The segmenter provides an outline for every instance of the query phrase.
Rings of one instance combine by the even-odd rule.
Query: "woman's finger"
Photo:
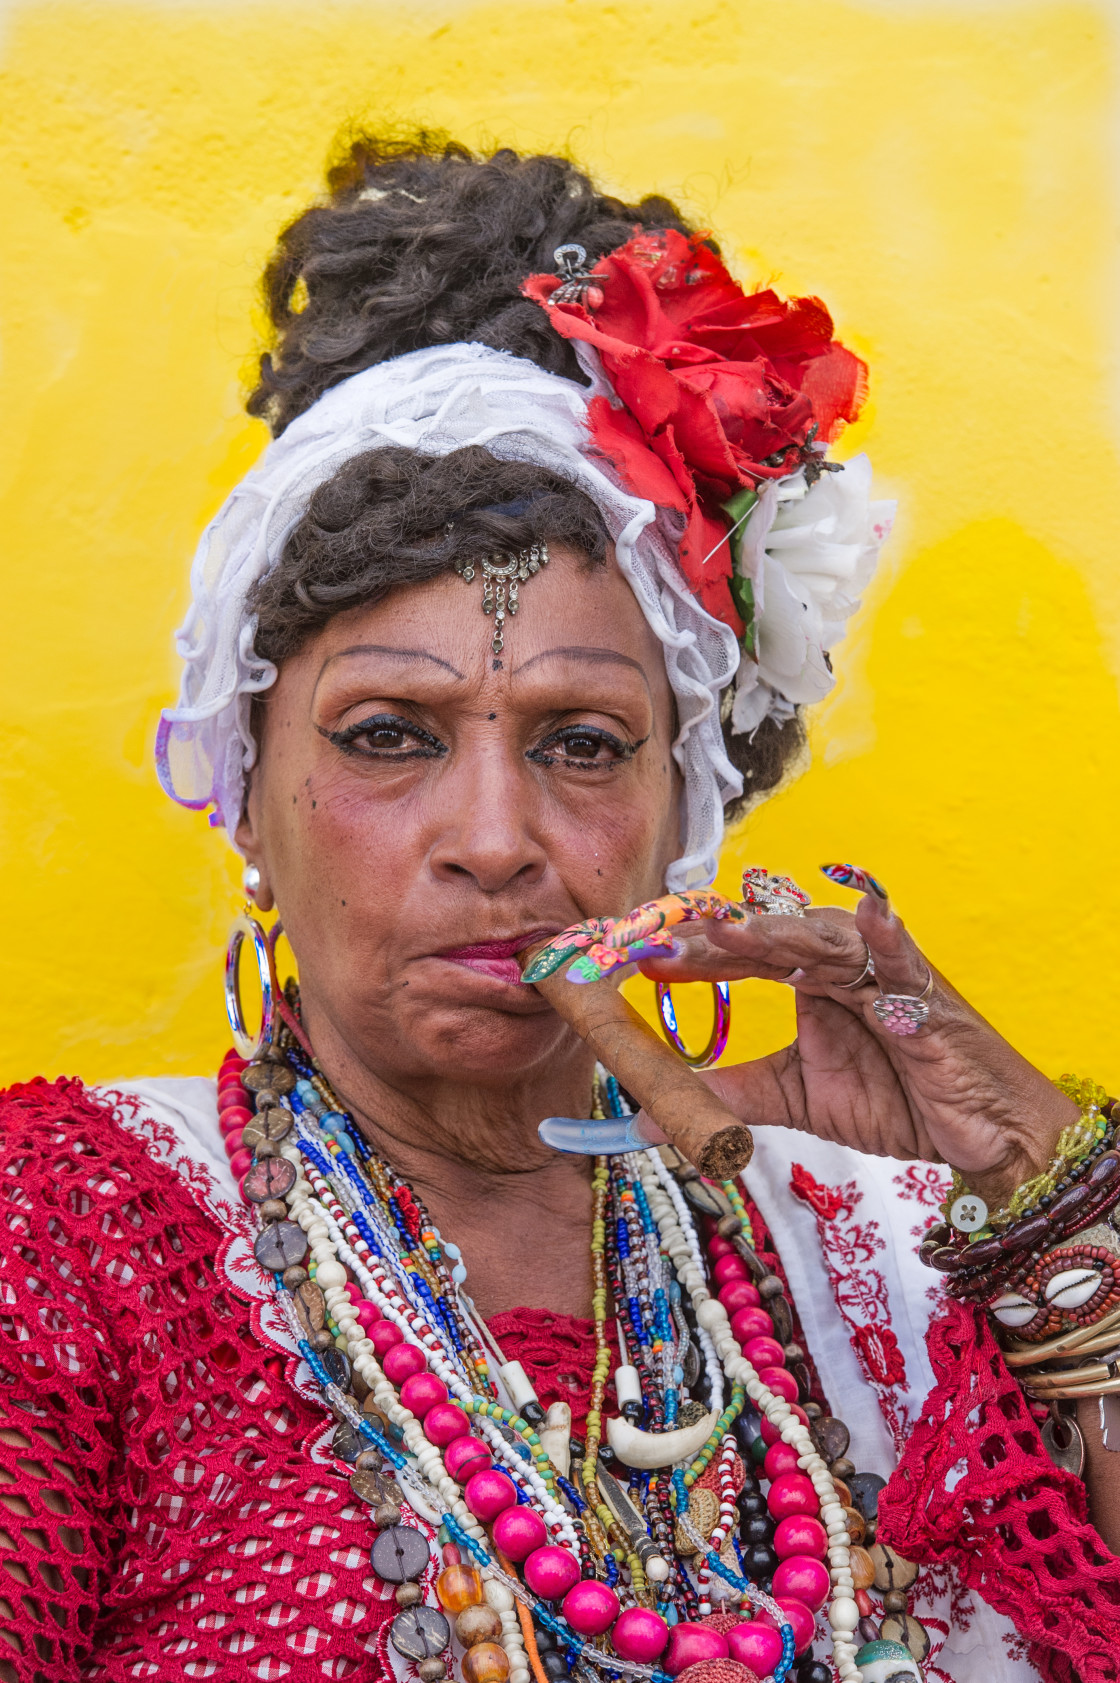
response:
[[[865,894],[856,912],[856,925],[867,943],[874,967],[878,990],[868,1004],[876,1026],[893,1035],[911,1037],[937,1021],[944,987],[883,893]]]
[[[891,1036],[911,1037],[945,1014],[941,1008],[952,992],[932,968],[892,908],[886,888],[873,874],[849,863],[821,866],[822,872],[834,883],[857,890],[862,896],[855,914],[855,925],[866,942],[870,970],[877,984],[873,994],[859,987],[860,1001],[868,1025]]]
[[[930,967],[902,920],[892,909],[889,900],[867,895],[860,901],[855,914],[856,927],[872,952],[883,991],[906,991],[910,989],[920,992],[928,980]]]
[[[661,981],[761,979],[795,981],[795,986],[843,990],[867,975],[868,948],[851,914],[834,908],[820,908],[803,916],[753,915],[742,923],[711,922],[676,933],[683,950],[678,956],[652,956],[640,964],[644,974]]]
[[[785,981],[797,968],[796,962],[779,958],[774,962],[761,955],[755,958],[743,952],[733,955],[712,943],[703,932],[697,931],[686,940],[678,940],[679,951],[673,955],[661,953],[640,959],[638,967],[642,974],[655,981],[669,983],[736,981],[746,979]]]

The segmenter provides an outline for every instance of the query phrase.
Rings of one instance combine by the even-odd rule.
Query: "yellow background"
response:
[[[254,284],[276,230],[315,193],[326,151],[347,119],[425,120],[472,142],[565,149],[626,195],[662,190],[715,228],[741,278],[822,294],[873,370],[873,404],[844,447],[870,449],[883,492],[901,497],[898,533],[837,662],[842,681],[813,726],[813,766],[727,846],[723,887],[749,857],[840,899],[815,873],[819,861],[849,857],[877,871],[939,965],[1045,1069],[1075,1068],[1120,1087],[1117,835],[1120,484],[1115,411],[1114,14],[1104,4],[846,5],[834,0],[533,0],[132,6],[38,2],[7,7],[0,56],[3,587],[0,593],[4,1075],[208,1072],[224,1044],[219,967],[239,870],[221,835],[162,797],[151,769],[155,720],[178,683],[169,638],[186,605],[186,568],[198,530],[264,443],[238,406],[254,343]],[[789,1027],[787,997],[752,983],[737,990],[736,1052],[780,1044]]]

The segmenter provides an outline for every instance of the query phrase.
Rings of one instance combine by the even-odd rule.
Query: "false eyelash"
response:
[[[607,767],[627,763],[649,738],[648,734],[635,743],[628,743],[601,728],[592,726],[570,726],[563,732],[554,733],[536,748],[528,751],[526,758],[539,764],[550,766],[560,764],[572,769],[600,771]],[[618,753],[615,760],[606,762],[564,757],[563,752],[557,757],[546,752],[550,743],[555,743],[562,748],[565,733],[570,736],[591,737],[612,747]]]
[[[398,762],[415,758],[435,758],[445,755],[448,749],[439,739],[413,722],[395,715],[375,715],[337,731],[329,731],[319,725],[315,727],[322,736],[341,751],[357,757]],[[423,746],[393,750],[372,750],[355,747],[357,737],[379,727],[388,727],[400,730],[403,734],[419,741]]]

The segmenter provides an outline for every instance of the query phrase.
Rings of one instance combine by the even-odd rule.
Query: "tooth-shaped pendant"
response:
[[[626,1466],[642,1470],[664,1468],[682,1461],[692,1461],[714,1431],[719,1416],[717,1411],[711,1411],[693,1426],[657,1434],[645,1432],[619,1417],[611,1417],[606,1423],[608,1441],[612,1450]]]
[[[568,1478],[570,1473],[571,1408],[566,1402],[556,1402],[548,1408],[543,1426],[539,1428],[538,1434],[541,1446],[556,1469],[562,1477]]]

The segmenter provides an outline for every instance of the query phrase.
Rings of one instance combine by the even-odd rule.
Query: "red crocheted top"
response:
[[[0,1683],[201,1679],[365,1683],[384,1674],[378,1631],[396,1607],[369,1568],[370,1521],[329,1459],[312,1453],[326,1429],[324,1412],[291,1389],[282,1356],[269,1353],[252,1330],[249,1305],[220,1270],[223,1229],[190,1188],[77,1082],[36,1082],[0,1094],[0,1475],[8,1529],[0,1531]],[[563,1397],[580,1420],[594,1353],[589,1323],[536,1311],[512,1311],[491,1322],[509,1357],[522,1360],[545,1404]],[[1064,1543],[1074,1570],[1065,1587],[1073,1611],[1084,1611],[1086,1582],[1100,1663],[1068,1638],[1086,1622],[1067,1619],[1060,1635],[1073,1660],[1052,1655],[1051,1677],[1101,1683],[1118,1675],[1111,1655],[1120,1652],[1120,1562],[1087,1560],[1083,1509]],[[1004,1499],[997,1519],[1023,1573],[1055,1555],[1052,1539],[1017,1527]],[[943,1394],[940,1422],[927,1428],[923,1451],[933,1460],[930,1431],[970,1463],[974,1457]],[[991,1463],[993,1429],[1004,1449],[1001,1478],[1018,1453],[997,1407],[979,1399],[989,1423],[979,1452]],[[923,1514],[910,1485],[899,1511],[918,1543]],[[986,1537],[970,1534],[975,1581],[990,1589],[982,1558]],[[960,1542],[941,1526],[938,1545],[947,1554]],[[1046,1638],[1038,1619],[1023,1634]]]
[[[366,1680],[381,1675],[378,1627],[398,1609],[368,1565],[372,1533],[367,1509],[352,1502],[345,1478],[310,1451],[324,1434],[325,1412],[292,1390],[281,1355],[269,1354],[251,1328],[249,1310],[217,1268],[226,1235],[185,1184],[77,1083],[37,1081],[0,1096],[0,1476],[9,1521],[0,1541],[7,1581],[0,1605],[0,1676],[26,1683],[143,1679]],[[524,1309],[495,1317],[493,1328],[510,1358],[522,1360],[544,1403],[564,1398],[582,1422],[594,1351],[590,1322]]]

